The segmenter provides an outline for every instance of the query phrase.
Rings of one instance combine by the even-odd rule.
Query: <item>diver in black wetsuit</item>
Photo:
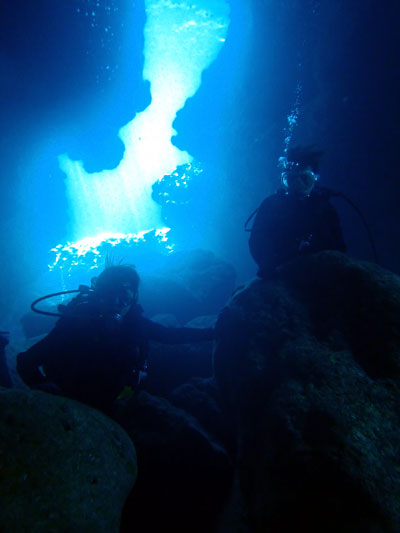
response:
[[[24,382],[32,388],[60,394],[80,401],[108,413],[112,411],[114,401],[127,390],[133,391],[138,385],[141,375],[146,366],[147,346],[149,340],[173,344],[210,340],[214,338],[214,329],[176,328],[168,328],[143,317],[141,306],[137,304],[139,277],[134,267],[124,265],[107,267],[94,282],[94,290],[83,291],[66,306],[62,306],[62,315],[55,327],[47,336],[29,349],[17,356],[17,370]]]
[[[329,190],[321,188],[315,185],[317,179],[318,165],[322,152],[316,150],[312,147],[296,147],[287,151],[287,157],[280,159],[283,170],[281,177],[284,188],[266,198],[257,210],[249,241],[250,253],[259,267],[258,276],[265,278],[269,278],[275,275],[279,266],[303,254],[308,254],[325,250],[334,250],[345,252],[346,248],[337,212],[329,201],[331,195]]]

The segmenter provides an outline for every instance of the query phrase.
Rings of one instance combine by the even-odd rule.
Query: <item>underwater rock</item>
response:
[[[234,442],[232,429],[228,423],[222,407],[223,403],[220,392],[213,378],[203,378],[195,377],[188,382],[183,384],[178,387],[168,396],[168,400],[175,406],[185,411],[196,418],[209,434],[219,442],[223,443],[224,446],[231,455]]]
[[[175,315],[167,313],[161,314],[163,313],[159,314],[158,314],[151,317],[151,320],[160,324],[167,327],[179,327],[180,325],[175,316]]]
[[[211,525],[223,507],[232,480],[232,467],[230,459],[224,447],[206,431],[196,419],[184,411],[173,406],[168,400],[142,392],[136,398],[130,401],[118,419],[135,443],[140,471],[137,483],[126,504],[123,515],[121,531],[147,532],[172,530],[176,532],[186,532],[211,531]]]
[[[212,361],[213,341],[205,341],[193,343],[168,345],[155,342],[150,342],[150,347],[148,361],[148,375],[144,383],[144,388],[152,394],[166,396],[177,387],[185,383],[193,377],[202,377],[206,378],[212,376]],[[208,328],[214,326],[216,319],[215,315],[197,317],[184,325],[193,328]],[[165,325],[175,325],[171,317],[159,315],[153,318]]]
[[[136,479],[137,468],[135,449],[126,433],[114,422],[97,411],[70,400],[40,392],[0,389],[0,512],[2,533],[12,533],[19,531],[40,532],[71,531],[118,532],[122,507]]]
[[[176,252],[169,257],[169,261],[165,266],[165,271],[168,277],[181,281],[196,297],[199,302],[203,303],[206,307],[206,312],[201,314],[209,314],[213,312],[218,312],[221,306],[225,304],[227,297],[229,297],[233,290],[236,278],[236,273],[234,267],[230,264],[216,256],[213,252],[207,250],[197,249],[195,250]]]
[[[164,315],[169,314],[175,316],[179,324],[182,324],[188,320],[199,314],[199,303],[189,289],[182,284],[163,275],[145,274],[141,276],[141,281],[139,291],[140,303],[143,307],[145,316],[150,317],[157,315]]]
[[[234,290],[236,274],[233,266],[217,257],[214,253],[204,250],[179,251],[171,254],[163,264],[161,269],[150,274],[141,274],[140,300],[147,316],[162,313],[170,313],[175,315],[179,322],[183,324],[195,317],[203,315],[217,314]]]
[[[244,523],[226,528],[231,519],[225,515],[220,531],[285,531],[297,529],[332,531],[394,532],[400,530],[400,416],[398,407],[400,398],[400,278],[376,265],[355,261],[338,252],[321,252],[286,265],[275,280],[254,279],[239,289],[228,303],[217,324],[218,338],[214,358],[215,377],[227,407],[226,415],[237,432],[237,495],[247,511]]]

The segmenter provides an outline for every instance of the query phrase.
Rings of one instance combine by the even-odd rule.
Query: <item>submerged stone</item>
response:
[[[400,278],[374,265],[355,261],[340,253],[323,252],[286,265],[275,280],[253,280],[236,292],[221,315],[217,325],[219,336],[214,356],[215,376],[226,406],[226,414],[236,428],[237,450],[237,495],[246,509],[245,525],[252,531],[285,531],[294,528],[327,531],[398,531],[400,527],[400,422],[398,406],[400,399]]]
[[[135,449],[127,434],[113,421],[99,412],[74,401],[40,392],[0,389],[0,502],[1,530],[5,533],[24,531],[43,533],[48,532],[80,531],[91,532],[118,532],[122,507],[136,479],[137,469]]]

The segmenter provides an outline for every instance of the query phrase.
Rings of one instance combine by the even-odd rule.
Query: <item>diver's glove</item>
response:
[[[131,386],[124,386],[120,393],[119,394],[116,399],[117,401],[126,400],[130,398],[134,395],[135,391],[134,390]]]
[[[312,242],[312,235],[310,235],[306,238],[301,240],[300,244],[299,245],[298,250],[300,254],[306,253],[310,251],[310,249]]]

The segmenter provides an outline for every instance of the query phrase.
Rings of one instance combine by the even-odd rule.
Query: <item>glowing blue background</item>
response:
[[[179,165],[190,162],[192,158],[187,152],[178,150],[170,141],[175,132],[172,127],[177,111],[183,107],[187,98],[194,95],[200,85],[202,72],[216,58],[225,41],[229,23],[229,6],[225,0],[199,0],[195,3],[182,1],[173,3],[167,0],[146,0],[145,7],[147,17],[144,29],[144,61],[143,78],[150,82],[151,104],[120,129],[119,136],[124,145],[124,155],[116,168],[91,174],[85,170],[85,162],[71,160],[66,153],[59,157],[61,169],[67,174],[66,185],[72,221],[72,237],[78,240],[105,232],[137,233],[145,230],[162,228],[164,224],[161,219],[159,206],[151,199],[151,185],[157,180],[170,173]],[[107,108],[102,111],[107,117]]]

